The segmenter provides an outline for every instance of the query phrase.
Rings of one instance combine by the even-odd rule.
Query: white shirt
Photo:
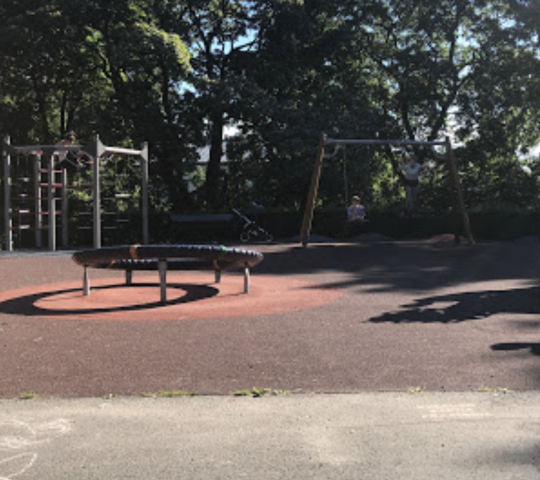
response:
[[[405,175],[408,180],[418,180],[421,168],[421,164],[417,163],[416,163],[412,165],[408,163],[404,166]]]

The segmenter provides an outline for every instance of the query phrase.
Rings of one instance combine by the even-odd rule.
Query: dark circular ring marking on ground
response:
[[[342,289],[328,288],[318,283],[285,276],[258,276],[253,279],[249,295],[242,293],[242,275],[234,274],[223,277],[220,283],[216,283],[203,272],[172,274],[168,280],[167,293],[171,300],[164,305],[159,302],[159,293],[156,288],[159,280],[154,276],[135,276],[131,286],[124,285],[122,278],[99,278],[92,280],[92,296],[83,297],[80,281],[73,281],[25,287],[0,293],[0,313],[58,319],[113,321],[177,321],[255,316],[291,312],[323,306],[340,298],[343,294]]]
[[[81,291],[80,287],[71,288],[69,283],[53,285],[57,290],[33,289],[27,294],[9,298],[0,302],[0,313],[30,316],[56,317],[61,318],[78,316],[122,313],[129,316],[138,310],[150,315],[152,310],[163,306],[155,294],[155,285],[147,280],[143,283],[139,282],[127,292],[124,285],[100,279],[94,289],[94,296],[100,297],[94,302],[89,302],[85,299],[80,299]],[[219,294],[219,290],[209,285],[176,283],[168,285],[170,297],[168,301],[169,306],[184,303],[190,303],[208,299]],[[66,299],[80,298],[78,303],[66,302]]]

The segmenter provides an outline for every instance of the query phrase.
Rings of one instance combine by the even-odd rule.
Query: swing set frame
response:
[[[309,192],[307,198],[299,237],[301,244],[305,247],[308,245],[321,173],[323,161],[325,157],[325,147],[331,145],[341,146],[342,145],[374,145],[378,146],[385,145],[428,147],[441,146],[445,148],[447,164],[453,189],[455,194],[456,208],[459,213],[460,219],[460,225],[469,246],[474,245],[474,239],[471,230],[469,217],[465,205],[462,188],[459,179],[456,164],[454,151],[449,137],[445,137],[444,141],[389,140],[375,139],[339,139],[329,138],[324,132],[320,138],[318,150],[314,165]],[[456,242],[459,242],[459,232],[456,233]]]

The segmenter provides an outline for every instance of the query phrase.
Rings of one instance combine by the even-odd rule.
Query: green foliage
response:
[[[193,397],[198,395],[197,393],[189,391],[179,390],[174,390],[172,391],[160,391],[156,393],[152,392],[145,392],[141,394],[142,397],[151,398],[170,398],[189,397]]]
[[[33,392],[22,392],[19,397],[20,400],[32,400],[36,398],[37,396],[37,394]]]
[[[539,56],[540,10],[532,0],[345,0],[338,2],[315,0],[230,0],[210,3],[199,0],[53,0],[49,2],[6,0],[0,4],[0,134],[10,134],[16,144],[55,142],[63,131],[74,128],[83,143],[98,131],[106,144],[132,146],[148,140],[152,157],[150,190],[154,206],[160,210],[215,210],[257,202],[271,208],[301,210],[309,186],[320,132],[336,138],[387,138],[429,140],[450,136],[455,145],[467,206],[508,205],[524,209],[539,204],[538,161],[527,156],[540,138],[540,60]],[[323,208],[343,206],[353,192],[373,208],[392,209],[403,200],[398,166],[402,152],[388,148],[350,147],[325,161],[318,203]],[[425,148],[413,151],[426,166],[420,200],[425,211],[447,213],[453,203],[444,162]],[[209,163],[200,166],[197,148],[210,146]],[[235,126],[241,133],[224,144],[226,127]],[[226,151],[229,162],[223,169],[222,153]]]
[[[249,396],[255,398],[260,398],[266,396],[274,396],[289,395],[290,392],[283,390],[276,390],[265,388],[260,388],[254,387],[250,390],[238,390],[233,393],[233,396],[238,397],[244,397]]]
[[[505,387],[482,387],[478,389],[480,390],[478,391],[485,393],[500,393],[505,394],[512,393],[513,391]]]

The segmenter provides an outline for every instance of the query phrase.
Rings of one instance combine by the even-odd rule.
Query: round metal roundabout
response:
[[[84,267],[83,295],[88,296],[90,292],[90,286],[87,268],[108,269],[118,269],[126,271],[126,283],[130,286],[132,279],[132,272],[138,270],[158,270],[160,277],[161,301],[166,302],[166,270],[211,270],[215,272],[216,283],[220,282],[222,270],[244,269],[244,292],[249,293],[249,269],[262,261],[264,257],[261,253],[251,250],[209,245],[131,245],[125,246],[106,247],[75,252],[72,256],[74,262]]]

